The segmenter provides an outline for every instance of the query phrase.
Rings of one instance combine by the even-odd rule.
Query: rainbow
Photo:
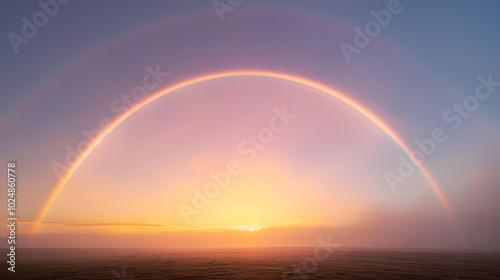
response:
[[[340,100],[355,109],[362,114],[386,133],[390,137],[410,156],[412,152],[408,146],[396,132],[385,122],[361,104],[345,95],[335,90],[317,82],[293,75],[281,73],[264,71],[231,71],[205,75],[189,79],[163,89],[151,95],[133,106],[108,125],[93,141],[93,145],[89,144],[86,148],[73,163],[55,187],[46,201],[36,221],[32,230],[32,234],[36,234],[40,225],[44,220],[56,199],[76,170],[99,143],[121,123],[126,119],[144,106],[165,95],[187,86],[214,79],[238,76],[256,76],[274,78],[290,81],[305,85],[324,92]],[[448,214],[453,218],[451,207],[441,188],[428,169],[423,165],[419,165],[419,169],[428,181]]]

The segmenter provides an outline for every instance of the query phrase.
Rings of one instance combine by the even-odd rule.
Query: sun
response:
[[[270,227],[268,226],[260,226],[248,225],[244,225],[242,226],[238,226],[237,229],[240,230],[244,230],[252,232],[257,231],[262,229],[266,229]]]

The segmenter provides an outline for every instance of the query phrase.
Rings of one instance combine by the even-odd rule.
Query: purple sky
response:
[[[52,222],[106,222],[156,223],[167,225],[184,224],[176,206],[190,198],[192,188],[203,183],[209,171],[222,165],[232,158],[239,143],[263,127],[272,116],[272,109],[286,106],[297,113],[297,119],[262,152],[262,161],[251,162],[248,177],[242,176],[242,186],[268,184],[251,194],[235,191],[214,200],[215,210],[206,210],[200,224],[275,223],[277,232],[283,227],[301,227],[293,220],[309,219],[310,232],[303,232],[287,244],[309,244],[319,232],[334,232],[342,245],[382,247],[414,247],[499,249],[500,145],[500,86],[487,87],[477,77],[500,81],[498,2],[494,1],[468,2],[442,1],[434,3],[400,0],[399,10],[370,42],[347,60],[340,47],[343,42],[355,46],[356,27],[364,28],[373,18],[369,11],[387,10],[388,1],[244,1],[220,18],[211,1],[73,1],[64,5],[26,42],[13,47],[10,33],[23,36],[23,16],[33,22],[33,15],[42,10],[36,1],[5,1],[0,4],[2,43],[0,79],[2,101],[0,105],[0,157],[4,163],[13,160],[19,164],[18,213],[21,221],[35,221],[59,179],[54,169],[54,162],[66,164],[68,152],[86,138],[83,132],[99,128],[102,120],[119,118],[125,103],[136,104],[130,92],[157,68],[164,73],[152,78],[146,96],[190,78],[226,71],[261,70],[300,76],[335,89],[362,104],[383,120],[413,149],[419,149],[415,141],[430,137],[434,129],[441,128],[447,137],[424,162],[439,184],[450,202],[455,220],[447,215],[428,182],[419,171],[391,191],[384,177],[385,172],[397,172],[400,155],[409,157],[394,141],[358,112],[321,92],[306,86],[269,78],[243,77],[214,80],[187,87],[154,101],[123,122],[89,157],[70,181],[47,217]],[[288,190],[296,190],[275,204],[284,206],[268,221],[263,214],[233,220],[220,214],[253,198],[258,200],[238,213],[270,208]],[[83,232],[63,228],[46,229],[47,235],[34,240],[32,246],[58,246],[54,233],[68,234],[62,246]],[[128,207],[138,195],[136,190],[141,186],[140,201],[151,207],[141,216]],[[258,244],[274,244],[277,233],[262,238]],[[32,224],[23,224],[19,234],[28,234]],[[479,84],[481,93],[490,95],[481,100],[474,94]],[[91,205],[107,206],[108,216]],[[114,197],[128,201],[126,205],[110,200]],[[8,194],[0,191],[0,200],[6,201]],[[297,213],[291,206],[299,196]],[[164,218],[157,212],[165,203]],[[282,218],[291,222],[276,222]]]

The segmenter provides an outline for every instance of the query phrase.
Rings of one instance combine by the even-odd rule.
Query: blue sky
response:
[[[483,237],[481,230],[473,231],[474,216],[484,217],[484,225],[491,232],[500,233],[500,228],[494,222],[500,211],[488,197],[499,197],[500,178],[496,172],[500,167],[500,87],[486,100],[454,131],[442,115],[455,104],[474,94],[480,76],[486,77],[491,74],[494,81],[500,81],[500,39],[498,35],[500,2],[496,1],[400,1],[401,13],[391,15],[391,21],[348,63],[339,46],[343,42],[354,44],[355,27],[364,28],[373,18],[369,11],[384,11],[390,1],[243,1],[220,20],[212,1],[74,1],[59,5],[59,9],[27,44],[21,44],[17,54],[8,38],[10,31],[22,36],[23,16],[32,21],[33,15],[42,9],[35,1],[1,1],[0,6],[0,34],[5,34],[1,43],[0,92],[0,133],[2,162],[14,159],[26,165],[25,173],[31,184],[22,193],[31,204],[23,213],[29,221],[35,219],[46,198],[58,181],[51,165],[54,161],[63,162],[67,153],[65,146],[75,147],[82,138],[81,131],[96,128],[101,119],[119,117],[109,108],[112,102],[141,82],[147,67],[157,67],[170,75],[159,83],[162,88],[193,77],[223,71],[253,69],[283,72],[311,79],[341,91],[363,104],[388,123],[412,149],[416,148],[413,140],[427,138],[435,128],[443,128],[448,138],[425,163],[441,184],[473,239],[471,246],[500,246],[490,237]],[[401,149],[387,140],[366,162],[381,174],[391,166],[396,167]],[[473,189],[476,184],[488,184],[487,190]],[[484,205],[493,211],[479,210],[477,205]],[[384,184],[382,175],[375,184]]]

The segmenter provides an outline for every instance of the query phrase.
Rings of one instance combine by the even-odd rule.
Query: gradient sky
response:
[[[35,1],[4,1],[0,3],[2,44],[0,76],[1,95],[0,110],[0,159],[5,163],[14,159],[18,164],[18,212],[21,247],[110,247],[311,246],[318,236],[330,235],[341,246],[473,249],[499,249],[500,187],[500,87],[454,130],[442,115],[474,93],[479,77],[492,75],[494,81],[500,81],[498,1],[401,1],[402,11],[348,63],[338,45],[343,41],[353,45],[354,29],[374,20],[369,11],[386,9],[388,1],[245,1],[219,19],[211,1],[74,1],[61,6],[57,14],[15,53],[6,35],[10,32],[21,34],[22,17],[30,18],[41,9]],[[448,137],[424,163],[441,188],[452,209],[449,214],[420,170],[391,192],[383,176],[386,171],[396,172],[400,156],[408,157],[402,147],[359,111],[309,85],[268,77],[244,76],[220,78],[183,87],[146,105],[117,125],[78,167],[33,235],[34,225],[60,179],[53,168],[55,162],[66,164],[67,148],[74,150],[85,137],[83,132],[99,128],[103,119],[114,120],[124,113],[118,107],[125,104],[121,98],[142,83],[148,67],[169,73],[147,95],[196,77],[229,71],[263,71],[293,75],[324,84],[363,105],[390,126],[411,149],[417,149],[415,140],[430,137],[433,130],[441,127]],[[223,170],[230,159],[241,162],[242,171],[187,225],[178,207],[193,200],[193,188],[201,188],[210,180],[209,172]],[[285,108],[297,116],[250,162],[238,150],[238,145],[267,126],[274,110]],[[7,191],[0,192],[0,200],[7,201]]]

